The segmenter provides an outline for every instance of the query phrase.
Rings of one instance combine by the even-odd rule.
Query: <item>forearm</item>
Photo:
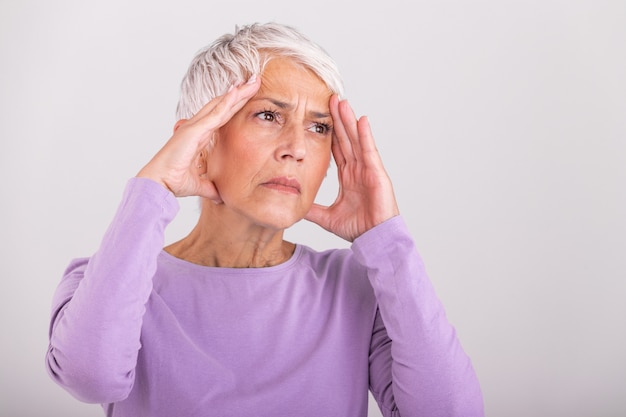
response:
[[[54,308],[47,361],[50,373],[56,381],[81,400],[91,402],[107,402],[117,400],[127,395],[132,386],[145,304],[152,288],[152,277],[156,269],[156,259],[163,246],[164,230],[177,211],[177,203],[171,194],[161,186],[146,179],[131,179],[114,219],[106,233],[98,250],[89,260],[87,264],[68,271],[57,291],[53,303]]]
[[[378,302],[384,328],[391,342],[386,348],[378,340],[383,354],[377,354],[378,363],[372,364],[373,378],[380,387],[389,386],[393,394],[386,399],[388,408],[396,408],[400,415],[433,416],[483,416],[482,399],[479,385],[470,360],[462,349],[454,329],[447,320],[443,306],[437,297],[412,240],[401,218],[396,217],[363,235],[353,247],[358,260],[365,265]]]

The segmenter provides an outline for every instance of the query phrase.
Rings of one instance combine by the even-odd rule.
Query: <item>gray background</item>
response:
[[[626,136],[626,1],[392,1],[363,2],[274,0],[270,1],[88,1],[2,0],[0,7],[0,116],[1,274],[0,416],[101,416],[98,406],[80,404],[51,382],[44,370],[50,298],[69,259],[93,253],[115,210],[125,184],[171,134],[180,79],[195,51],[237,24],[274,20],[299,27],[335,57],[346,80],[347,94],[358,114],[368,114],[382,155],[395,186],[402,213],[409,224],[437,290],[481,379],[488,416],[626,416],[626,219]],[[303,222],[288,233],[288,237],[319,249],[346,244]],[[189,198],[168,233],[168,242],[183,236],[196,220],[196,201]],[[336,186],[332,172],[319,200],[331,202]]]

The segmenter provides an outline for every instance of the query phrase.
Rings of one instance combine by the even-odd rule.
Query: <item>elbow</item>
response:
[[[442,415],[458,417],[484,417],[484,405],[482,393],[480,387],[475,377],[468,381],[467,380],[451,389],[445,399],[440,403],[442,408],[446,410]]]
[[[462,378],[450,378],[446,381],[441,381],[418,384],[418,387],[409,385],[401,385],[397,384],[393,387],[399,415],[455,417],[484,417],[484,406],[482,393],[477,378],[473,373]]]
[[[441,410],[441,414],[430,414],[433,415],[441,415],[457,417],[484,417],[484,405],[482,393],[477,379],[474,373],[470,374],[447,387],[447,389],[440,386],[442,395],[439,399],[437,408]]]
[[[484,402],[482,392],[478,378],[470,362],[469,361],[466,369],[465,376],[456,384],[456,388],[452,396],[456,413],[451,415],[467,417],[484,417]]]
[[[134,371],[123,373],[115,370],[115,368],[101,365],[81,365],[76,362],[68,360],[59,360],[61,355],[55,355],[54,349],[50,349],[46,357],[46,367],[49,375],[54,381],[81,402],[90,403],[112,403],[122,401],[130,395],[134,382]]]
[[[477,395],[466,395],[458,396],[445,405],[448,410],[445,415],[459,417],[484,417],[484,407],[481,393]]]
[[[423,398],[406,399],[398,400],[397,409],[390,415],[395,416],[403,416],[408,415],[430,417],[436,416],[447,417],[484,417],[484,407],[481,395],[452,395],[441,395],[436,399],[431,396]]]
[[[439,402],[433,402],[432,399],[425,399],[414,403],[403,401],[394,410],[390,415],[393,416],[404,416],[406,415],[430,417],[436,416],[447,417],[484,417],[484,409],[482,399],[472,398],[449,398]]]

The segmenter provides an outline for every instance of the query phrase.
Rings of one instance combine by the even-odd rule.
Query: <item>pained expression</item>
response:
[[[329,109],[330,91],[324,82],[313,73],[285,58],[274,58],[267,64],[262,76],[261,88],[232,119],[218,131],[214,147],[208,157],[208,176],[215,184],[226,207],[262,226],[283,229],[302,219],[309,210],[329,166],[332,135],[332,120]]]

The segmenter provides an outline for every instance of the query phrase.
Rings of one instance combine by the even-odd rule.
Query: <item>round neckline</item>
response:
[[[211,272],[219,272],[220,274],[237,275],[256,275],[273,274],[278,271],[284,270],[290,268],[297,263],[303,252],[303,248],[300,244],[295,244],[295,248],[293,254],[284,262],[273,266],[263,267],[240,268],[230,267],[220,267],[200,265],[174,256],[162,249],[160,253],[160,257],[169,263],[200,272],[206,273]]]

